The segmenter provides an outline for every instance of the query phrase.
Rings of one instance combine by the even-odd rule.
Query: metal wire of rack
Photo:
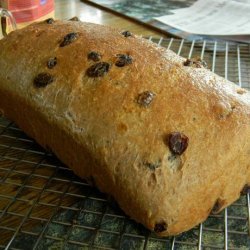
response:
[[[250,194],[248,193],[218,215],[210,215],[206,221],[193,229],[176,237],[160,238],[151,233],[142,226],[132,221],[120,210],[118,206],[105,195],[74,175],[72,171],[65,166],[50,153],[45,151],[29,138],[12,122],[1,116],[0,121],[0,249],[74,249],[121,249],[125,250],[136,249],[150,250],[171,249],[250,249]],[[250,46],[246,44],[237,44],[226,42],[196,41],[190,42],[186,40],[155,38],[149,36],[149,40],[174,51],[181,56],[189,58],[198,56],[204,59],[212,71],[234,82],[244,88],[250,90]]]

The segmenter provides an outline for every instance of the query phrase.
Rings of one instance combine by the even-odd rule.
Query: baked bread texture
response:
[[[60,160],[73,169],[78,176],[91,180],[100,190],[113,196],[125,213],[149,229],[162,236],[175,235],[188,230],[206,219],[210,212],[218,213],[238,198],[243,188],[250,184],[250,93],[216,75],[204,67],[203,62],[198,60],[187,60],[144,39],[131,34],[100,25],[75,21],[56,21],[50,19],[13,32],[0,41],[0,109],[5,116],[16,122],[18,126],[45,148],[51,149]]]

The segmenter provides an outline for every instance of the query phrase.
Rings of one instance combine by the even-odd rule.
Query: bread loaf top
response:
[[[68,21],[55,21],[51,20],[33,24],[24,29],[13,32],[6,38],[0,41],[0,87],[1,99],[7,94],[12,103],[7,100],[0,102],[0,107],[7,116],[16,121],[18,125],[42,145],[50,147],[55,154],[81,177],[86,178],[91,176],[99,189],[112,195],[128,215],[160,235],[173,235],[189,229],[206,218],[213,208],[217,213],[238,198],[241,191],[245,184],[250,184],[250,93],[207,70],[200,61],[188,61],[172,52],[132,34],[96,24]],[[49,139],[60,129],[79,146],[73,148],[69,142],[57,137],[59,144]],[[22,112],[22,105],[26,105],[33,111],[29,122],[17,117],[15,110]],[[77,160],[83,151],[92,160],[86,162]],[[50,126],[56,128],[43,135],[42,115],[45,129]]]

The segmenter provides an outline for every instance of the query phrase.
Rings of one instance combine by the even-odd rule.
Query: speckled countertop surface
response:
[[[109,8],[113,10],[128,16],[133,17],[142,21],[146,22],[150,21],[154,17],[170,14],[171,14],[171,10],[182,8],[185,8],[191,6],[197,0],[136,0],[138,1],[131,0],[111,0],[107,1],[103,0],[89,0],[86,2],[93,2],[98,4]]]

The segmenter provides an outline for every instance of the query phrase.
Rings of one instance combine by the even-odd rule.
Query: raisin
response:
[[[220,199],[217,199],[211,212],[213,214],[217,214],[225,204],[225,200],[223,200],[219,198]]]
[[[93,65],[89,68],[87,70],[86,74],[90,77],[101,77],[105,75],[110,69],[111,65],[109,63],[105,62],[99,62]]]
[[[203,60],[200,58],[194,58],[192,59],[186,59],[186,61],[182,64],[185,66],[189,66],[197,68],[207,68],[207,63]]]
[[[155,94],[149,91],[145,91],[145,92],[139,94],[138,98],[137,99],[137,103],[144,107],[148,107],[151,103],[153,100],[155,96]]]
[[[55,56],[54,58],[50,58],[47,63],[47,67],[50,69],[51,69],[56,66],[57,62],[57,58]]]
[[[74,32],[68,34],[62,39],[64,40],[60,43],[60,47],[62,47],[66,46],[70,44],[75,40],[78,38],[78,34]]]
[[[124,65],[132,64],[133,58],[131,56],[123,54],[118,54],[117,56],[117,60],[115,64],[116,66],[121,67],[126,66]]]
[[[250,192],[250,185],[248,185],[246,184],[243,188],[241,192],[241,195],[245,195],[249,193],[247,192]]]
[[[97,52],[93,51],[88,54],[88,59],[91,60],[95,61],[96,62],[101,60],[101,55]]]
[[[121,34],[125,37],[133,36],[131,35],[133,34],[129,31],[123,31]]]
[[[194,63],[189,59],[185,59],[187,60],[182,64],[185,66],[190,66]]]
[[[80,19],[76,16],[74,18],[73,16],[70,20],[69,18],[69,21],[80,21]]]
[[[189,140],[188,137],[181,133],[177,132],[174,132],[170,134],[169,139],[169,147],[172,153],[179,155],[181,155],[187,148]]]
[[[53,24],[55,22],[53,18],[49,18],[44,21],[48,24]]]
[[[220,206],[218,200],[217,200],[212,209],[211,213],[214,214],[218,213],[218,212],[220,208]]]
[[[167,224],[164,222],[159,223],[155,224],[154,230],[155,231],[153,232],[160,233],[167,230]]]
[[[38,88],[41,88],[46,86],[54,81],[54,77],[51,75],[47,73],[41,73],[37,75],[34,79],[34,86]]]

